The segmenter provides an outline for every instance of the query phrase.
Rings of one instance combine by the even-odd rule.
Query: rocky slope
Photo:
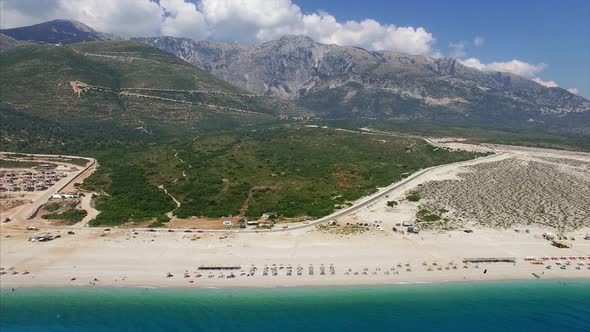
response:
[[[492,124],[497,126],[558,128],[584,132],[590,124],[590,101],[560,88],[548,88],[522,77],[502,72],[484,72],[464,66],[456,60],[446,58],[438,59],[387,51],[368,51],[360,48],[321,44],[305,36],[286,36],[280,39],[257,45],[243,45],[232,43],[220,43],[168,37],[136,38],[139,40],[176,55],[224,80],[258,94],[275,95],[285,99],[297,100],[310,109],[332,118],[416,119],[458,123]]]

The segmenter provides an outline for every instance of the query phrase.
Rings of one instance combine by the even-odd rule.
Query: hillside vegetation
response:
[[[331,126],[350,129],[367,128],[375,131],[384,132],[389,132],[399,135],[403,135],[425,137],[452,137],[463,138],[472,143],[483,143],[515,145],[545,148],[586,151],[590,151],[590,137],[581,135],[556,134],[558,133],[537,130],[513,129],[493,127],[493,124],[484,127],[470,126],[461,126],[443,122],[419,122],[397,121],[378,121],[367,119],[353,121],[325,121],[321,123]]]
[[[127,41],[101,41],[63,46],[47,45],[30,45],[6,50],[0,59],[2,74],[0,78],[0,114],[2,134],[0,138],[2,146],[11,149],[22,149],[30,145],[45,145],[50,147],[72,139],[126,141],[148,136],[179,135],[195,130],[203,131],[235,128],[239,126],[272,122],[282,118],[301,116],[300,110],[283,101],[277,101],[273,98],[255,96],[218,79],[174,56],[142,43]]]
[[[175,215],[181,218],[194,216],[217,217],[242,215],[254,220],[267,212],[277,212],[278,219],[305,218],[317,218],[349,205],[353,201],[425,167],[474,158],[478,154],[466,152],[453,152],[435,148],[418,139],[364,134],[333,129],[296,126],[200,136],[187,143],[155,146],[141,150],[113,153],[100,157],[102,167],[84,184],[88,189],[105,192],[110,195],[101,197],[97,206],[101,212],[94,224],[119,224],[129,220],[138,221],[157,217],[173,210]],[[177,210],[169,196],[157,188],[161,184],[182,204]]]

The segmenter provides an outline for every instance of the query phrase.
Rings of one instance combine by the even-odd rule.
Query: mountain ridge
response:
[[[40,23],[35,25],[6,29],[0,29],[0,33],[21,41],[28,41],[58,44],[56,43],[69,44],[90,41],[121,40],[121,37],[111,34],[100,32],[83,23],[73,20],[58,19]]]
[[[196,66],[220,79],[254,94],[281,98],[287,103],[295,104],[316,114],[318,118],[351,120],[365,119],[436,122],[446,124],[538,129],[590,135],[590,101],[560,88],[548,88],[530,80],[510,73],[486,72],[465,66],[454,58],[434,58],[422,55],[412,55],[391,51],[369,51],[362,48],[323,44],[303,35],[286,35],[279,39],[253,45],[195,40],[171,37],[140,37],[133,40],[156,47]],[[116,36],[101,33],[79,22],[66,20],[56,20],[31,26],[4,30],[7,48],[18,46],[29,40],[36,43],[67,44],[75,41],[85,43],[107,39],[121,40]],[[87,85],[101,85],[84,81]]]
[[[273,95],[284,99],[297,101],[312,110],[331,118],[361,117],[404,120],[433,120],[438,121],[487,123],[491,121],[510,126],[571,127],[582,119],[586,127],[590,121],[590,101],[560,88],[548,88],[530,80],[513,74],[500,72],[486,72],[465,66],[455,59],[449,58],[437,59],[421,55],[412,55],[391,51],[370,51],[357,47],[349,47],[319,43],[308,37],[287,35],[279,39],[256,45],[191,40],[187,38],[161,37],[133,38],[176,55],[235,85],[258,94]]]

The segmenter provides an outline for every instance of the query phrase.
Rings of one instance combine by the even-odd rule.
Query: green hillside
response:
[[[0,60],[2,71],[0,78],[0,112],[2,134],[0,138],[2,146],[14,149],[27,144],[50,145],[82,137],[123,140],[130,137],[167,134],[177,135],[195,130],[230,129],[246,125],[273,122],[277,119],[301,115],[300,111],[289,104],[270,97],[254,96],[206,73],[202,70],[156,48],[140,43],[129,41],[100,41],[65,46],[43,45],[30,45],[4,51]]]
[[[385,135],[370,135],[325,128],[309,128],[301,126],[279,126],[274,128],[206,135],[181,143],[113,151],[98,156],[102,166],[85,183],[86,189],[109,194],[101,197],[97,206],[102,212],[93,224],[120,224],[129,220],[138,221],[157,217],[173,210],[175,215],[182,218],[194,216],[217,217],[243,214],[247,218],[259,218],[264,212],[277,212],[279,220],[289,221],[293,218],[316,218],[329,214],[338,208],[346,207],[350,202],[375,191],[377,187],[386,186],[422,168],[472,158],[478,154],[467,152],[452,152],[426,144],[423,140]],[[157,189],[161,184],[182,204],[177,210],[171,200],[163,191]],[[247,209],[241,211],[247,201]]]
[[[103,41],[99,42],[82,43],[70,45],[66,50],[71,50],[95,64],[108,67],[108,81],[98,81],[94,83],[83,81],[90,84],[109,86],[116,88],[149,88],[195,90],[201,89],[213,91],[220,91],[232,93],[248,93],[243,90],[233,86],[170,54],[153,47],[133,41]]]

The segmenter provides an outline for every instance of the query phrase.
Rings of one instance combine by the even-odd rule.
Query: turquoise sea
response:
[[[73,288],[53,289],[2,289],[0,300],[0,331],[255,331],[504,331],[590,331],[590,280],[563,281],[533,280],[535,281],[432,284],[359,287],[264,289],[86,289]]]

